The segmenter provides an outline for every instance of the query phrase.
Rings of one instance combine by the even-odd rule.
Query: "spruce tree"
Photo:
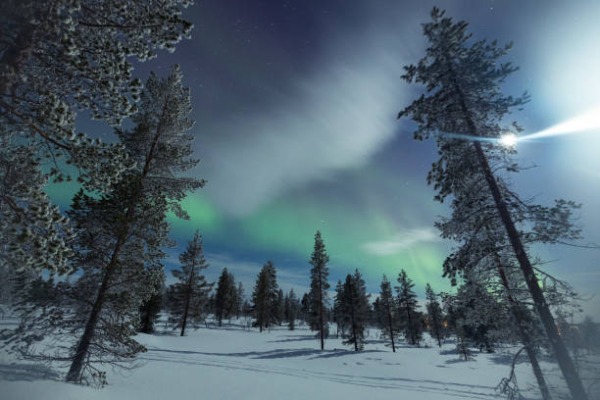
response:
[[[237,296],[235,282],[233,275],[228,272],[227,268],[224,268],[217,283],[217,287],[214,302],[215,302],[214,307],[215,317],[218,322],[218,326],[222,327],[222,319],[229,318],[234,315],[236,310]]]
[[[391,285],[386,276],[384,274],[380,287],[380,294],[378,301],[377,320],[382,332],[382,336],[390,339],[393,352],[395,352],[395,337],[398,323],[397,318],[397,302],[392,293]]]
[[[414,284],[410,278],[409,279],[404,269],[402,269],[398,277],[399,286],[396,287],[398,312],[401,328],[404,332],[405,337],[410,345],[419,345],[422,335],[422,329],[420,319],[420,314],[417,310],[417,304],[416,295],[413,290]]]
[[[429,283],[427,283],[426,288],[426,298],[427,302],[426,306],[427,310],[428,324],[430,335],[435,338],[438,343],[438,345],[440,348],[442,344],[441,342],[443,335],[443,317],[442,310],[440,304],[437,299],[438,297],[431,287]]]
[[[262,268],[258,275],[252,296],[252,300],[254,305],[255,318],[255,322],[261,332],[277,322],[277,311],[278,287],[276,279],[276,270],[272,262],[268,261]]]
[[[338,280],[336,287],[333,301],[332,314],[333,321],[336,325],[336,338],[340,335],[345,338],[346,330],[346,320],[343,316],[344,312],[345,312],[344,307],[345,307],[344,303],[345,297],[344,289],[344,285],[341,280]]]
[[[208,283],[201,272],[208,267],[203,251],[202,237],[197,229],[192,239],[188,243],[185,251],[178,257],[181,264],[181,269],[173,269],[172,274],[178,281],[169,287],[167,294],[167,301],[170,313],[170,321],[175,327],[180,329],[180,336],[184,336],[186,327],[190,323],[195,326],[204,318],[203,309],[208,300],[209,295],[212,285]]]
[[[511,46],[499,47],[495,42],[473,41],[467,31],[468,24],[463,21],[455,22],[444,16],[444,12],[434,7],[432,14],[432,21],[423,25],[423,31],[429,42],[426,56],[416,65],[406,66],[403,78],[409,82],[418,82],[426,85],[427,93],[400,112],[399,116],[411,116],[418,125],[414,138],[423,139],[435,135],[441,157],[433,166],[427,178],[438,191],[436,198],[441,201],[449,195],[455,196],[454,204],[462,208],[471,201],[470,195],[486,196],[484,204],[491,204],[495,208],[497,224],[505,229],[505,237],[521,270],[525,283],[572,396],[578,400],[586,400],[587,396],[566,348],[563,343],[524,244],[527,238],[519,230],[522,213],[515,212],[514,205],[525,204],[517,195],[510,191],[505,181],[495,172],[503,164],[508,171],[518,171],[518,165],[508,160],[511,150],[498,146],[496,141],[507,129],[501,124],[511,110],[524,104],[528,98],[505,96],[501,93],[500,84],[516,69],[509,63],[502,63],[501,59]],[[571,231],[571,225],[543,208],[529,207],[528,211],[544,225],[534,228],[550,236],[540,239],[546,242],[555,242],[557,238]],[[568,212],[570,203],[558,202],[557,207]],[[479,209],[483,204],[471,203]]]
[[[324,341],[328,334],[327,312],[328,300],[328,296],[327,291],[330,286],[327,280],[329,272],[327,266],[329,259],[326,250],[324,242],[318,230],[315,235],[315,240],[314,249],[309,262],[313,267],[310,272],[311,278],[309,296],[309,319],[310,329],[318,332],[321,350],[324,350]]]
[[[348,332],[345,340],[342,344],[350,344],[354,346],[355,351],[360,351],[364,349],[364,340],[365,330],[370,317],[370,312],[369,297],[366,292],[366,288],[365,283],[359,271],[356,269],[353,275],[348,274],[344,283],[339,314],[339,318],[343,321],[343,325],[348,327]]]
[[[288,330],[295,330],[296,318],[297,320],[300,310],[300,305],[297,297],[292,287],[285,297],[285,306],[284,310],[285,318],[288,322]]]

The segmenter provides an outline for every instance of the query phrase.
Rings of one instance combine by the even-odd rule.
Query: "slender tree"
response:
[[[214,307],[215,316],[218,322],[218,326],[222,327],[222,319],[229,318],[234,315],[236,311],[237,295],[237,290],[235,284],[235,280],[232,274],[228,272],[227,268],[224,268],[219,278],[215,295],[215,302]]]
[[[268,261],[262,268],[258,275],[252,296],[252,300],[254,305],[256,324],[259,328],[260,332],[277,322],[277,310],[278,288],[276,277],[276,270],[272,262]]]
[[[391,285],[386,276],[384,274],[380,287],[380,294],[378,300],[378,320],[383,336],[390,339],[393,352],[395,352],[395,337],[397,329],[397,319],[396,321],[397,304],[396,299],[392,293]]]
[[[566,348],[558,332],[552,315],[525,247],[523,237],[517,226],[520,217],[510,207],[519,200],[493,170],[493,163],[503,161],[510,151],[498,147],[494,141],[507,129],[501,125],[503,119],[510,110],[525,104],[526,97],[503,96],[499,87],[503,80],[516,70],[510,63],[500,63],[510,46],[499,48],[495,42],[489,43],[483,41],[471,42],[466,22],[454,22],[435,7],[432,12],[432,22],[423,25],[424,34],[429,41],[426,57],[416,65],[406,66],[403,78],[409,82],[419,82],[424,84],[428,92],[400,112],[399,116],[410,116],[419,124],[414,136],[420,140],[435,134],[441,159],[434,164],[427,178],[438,191],[436,198],[442,200],[449,195],[454,195],[456,203],[467,201],[469,191],[473,194],[472,182],[485,182],[485,189],[477,194],[486,194],[497,211],[497,220],[505,229],[507,241],[512,249],[551,346],[573,398],[580,400],[586,400],[587,396]],[[515,163],[508,163],[508,169],[513,171],[519,169]],[[555,220],[556,215],[546,214],[550,221]],[[544,214],[545,209],[529,210]],[[562,228],[561,234],[569,229]]]
[[[414,284],[410,278],[409,279],[404,269],[402,269],[398,277],[399,286],[396,286],[398,311],[405,337],[410,345],[419,345],[422,334],[422,329],[417,310],[417,304],[416,295],[413,290]]]
[[[328,272],[327,264],[329,260],[321,234],[318,230],[315,235],[315,240],[314,249],[309,262],[313,267],[311,270],[311,277],[309,297],[310,326],[311,330],[318,331],[321,350],[324,350],[324,342],[328,334],[327,311],[328,296],[327,291],[331,285],[327,282]]]
[[[180,336],[184,336],[186,328],[189,322],[196,324],[203,319],[203,308],[208,300],[208,293],[210,292],[212,285],[208,284],[201,272],[208,267],[203,251],[202,237],[197,229],[192,239],[188,243],[185,251],[178,257],[181,264],[181,269],[173,269],[172,274],[179,281],[170,286],[168,293],[168,301],[171,317],[170,319],[176,328],[180,328]]]
[[[428,323],[430,334],[437,340],[439,348],[441,346],[442,333],[443,329],[442,322],[443,317],[441,307],[437,299],[437,295],[436,294],[431,287],[429,283],[427,283],[426,288],[426,295],[427,305],[426,305],[428,317]]]
[[[349,344],[354,346],[355,351],[360,351],[364,349],[364,334],[370,315],[369,297],[366,292],[365,283],[360,273],[357,269],[353,275],[348,274],[344,283],[340,301],[339,318],[343,321],[343,325],[348,327],[348,334],[343,336],[347,338],[342,344]]]
[[[162,266],[156,268],[156,271],[152,271],[156,278],[154,282],[153,293],[148,299],[141,304],[139,309],[140,315],[140,321],[138,330],[143,333],[151,334],[155,332],[155,324],[163,307],[163,301],[165,289],[165,275]]]
[[[288,330],[295,330],[296,320],[299,314],[300,310],[300,304],[296,295],[292,287],[285,297],[285,305],[284,310],[285,318],[288,322]]]

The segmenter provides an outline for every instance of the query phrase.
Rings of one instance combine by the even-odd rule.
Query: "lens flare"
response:
[[[516,135],[511,133],[507,133],[502,136],[498,139],[498,143],[503,146],[509,148],[515,147],[519,138]]]
[[[579,133],[596,129],[600,129],[600,106],[598,106],[578,116],[550,127],[541,131],[520,137],[519,140],[529,140],[555,136]]]

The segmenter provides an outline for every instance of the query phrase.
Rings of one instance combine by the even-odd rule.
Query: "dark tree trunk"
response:
[[[574,400],[587,400],[588,397],[569,354],[559,334],[553,317],[539,284],[533,268],[524,247],[509,210],[503,198],[495,177],[489,165],[487,158],[480,142],[475,140],[473,144],[479,164],[481,168],[497,209],[518,262],[537,311],[541,319],[547,336],[570,392]],[[477,129],[467,105],[461,88],[456,79],[456,73],[448,62],[448,69],[453,82],[454,88],[458,96],[460,108],[471,135],[477,137]],[[446,60],[450,59],[446,54]]]
[[[390,336],[392,347],[393,352],[395,352],[395,347],[394,336],[393,325],[392,316],[390,308],[390,307],[389,303],[387,307],[388,327]]]
[[[521,340],[524,346],[528,356],[542,396],[543,400],[551,400],[552,398],[537,358],[533,344],[530,337],[523,326],[524,321],[524,317],[521,312],[518,302],[512,295],[508,279],[505,270],[497,253],[494,254],[499,275],[500,275],[502,284],[506,290],[508,302],[509,302],[510,309],[515,319]]]
[[[321,350],[324,350],[324,334],[325,336],[324,328],[325,330],[324,313],[323,295],[322,290],[322,278],[323,277],[319,276],[319,303],[318,301],[319,309],[319,324],[320,338],[320,342]]]
[[[110,263],[107,265],[101,285],[99,289],[91,311],[83,332],[82,336],[79,341],[74,354],[72,362],[66,377],[66,382],[78,382],[80,381],[85,359],[88,355],[90,345],[94,335],[105,300],[106,296],[112,277],[117,265],[118,258],[125,240],[119,237],[112,255]]]
[[[480,142],[476,141],[473,144],[490,190],[511,244],[524,276],[526,283],[544,327],[547,336],[572,396],[576,400],[588,400],[587,395],[568,352],[558,332],[556,325],[534,271],[508,209],[504,201],[494,176],[490,168]],[[471,126],[473,121],[469,121]]]

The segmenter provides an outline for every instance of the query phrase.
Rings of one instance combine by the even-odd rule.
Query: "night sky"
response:
[[[201,161],[194,174],[209,181],[207,186],[185,200],[191,221],[172,220],[172,235],[179,243],[167,265],[173,265],[196,228],[203,234],[210,278],[215,279],[225,266],[245,283],[247,295],[261,266],[268,260],[275,262],[281,287],[303,293],[309,282],[309,261],[316,229],[322,232],[330,257],[330,282],[334,287],[336,281],[357,268],[364,274],[369,291],[377,292],[383,273],[394,281],[402,268],[416,283],[420,297],[428,281],[437,290],[449,290],[448,280],[441,278],[441,265],[454,244],[440,240],[433,224],[438,216],[449,214],[445,206],[433,201],[434,189],[426,185],[426,172],[437,157],[433,141],[417,142],[412,139],[413,123],[396,119],[397,113],[419,95],[419,87],[406,85],[400,78],[404,64],[416,63],[424,54],[425,41],[420,30],[434,4],[446,10],[449,16],[468,21],[475,38],[515,43],[508,59],[521,68],[505,83],[504,92],[518,95],[528,90],[532,101],[515,118],[525,129],[524,134],[540,131],[600,105],[600,1],[569,1],[382,1],[306,0],[287,1],[213,0],[199,2],[184,13],[195,25],[192,40],[181,42],[174,53],[162,53],[153,61],[136,65],[135,74],[145,79],[151,70],[165,76],[173,64],[181,64],[186,85],[192,89],[197,154]],[[515,189],[525,197],[549,205],[552,199],[560,197],[583,203],[577,222],[585,234],[582,243],[600,243],[600,133],[597,129],[518,143],[519,159],[527,166],[535,166],[514,179]],[[537,248],[535,253],[548,262],[546,270],[568,281],[586,299],[584,310],[600,322],[600,251],[558,246]],[[52,189],[63,205],[67,201],[64,189]]]

